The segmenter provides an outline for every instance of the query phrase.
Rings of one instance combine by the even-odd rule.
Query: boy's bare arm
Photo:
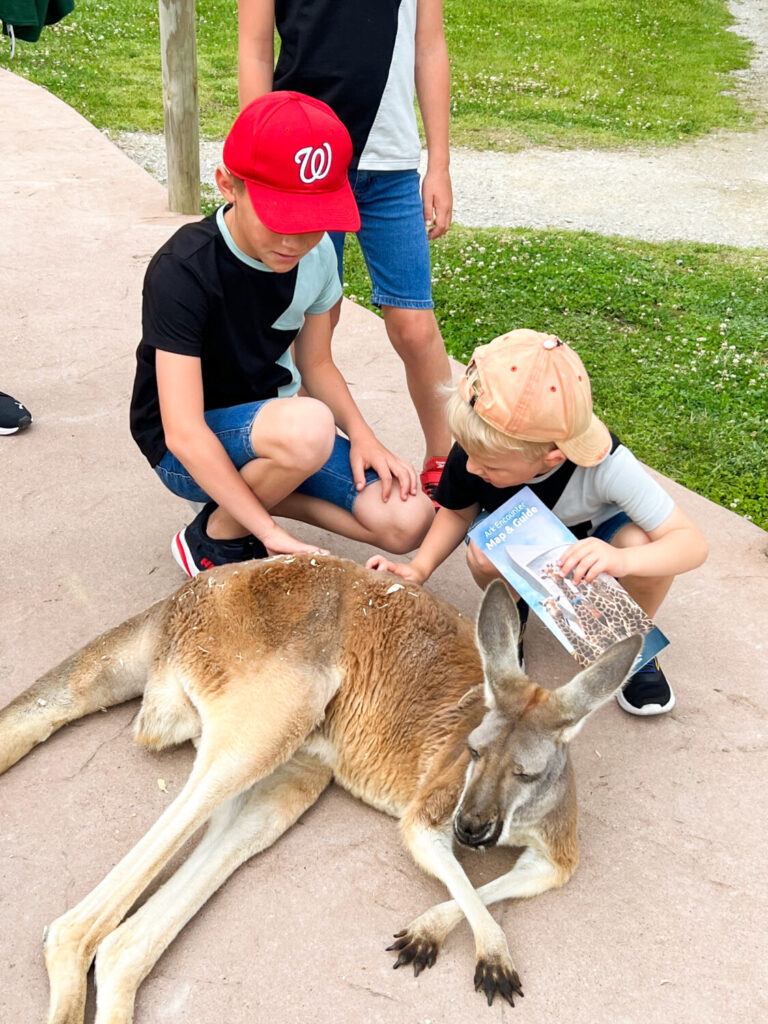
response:
[[[675,576],[695,568],[704,562],[708,553],[708,544],[700,530],[679,507],[675,506],[665,521],[657,528],[648,532],[650,543],[626,547],[613,546],[595,538],[587,538],[572,545],[560,560],[560,569],[565,576],[573,570],[574,583],[590,582],[602,571],[619,578],[627,576],[650,577]]]
[[[366,567],[386,571],[417,583],[424,583],[434,571],[456,548],[462,541],[478,510],[476,505],[467,509],[455,510],[439,508],[432,524],[418,551],[410,563],[396,563],[381,555],[372,556],[366,563]]]
[[[430,224],[429,239],[441,237],[448,229],[452,218],[452,190],[449,171],[450,155],[449,144],[450,72],[448,55],[444,32],[442,0],[418,0],[415,45],[415,85],[426,138],[428,164],[422,187],[422,195],[425,222]]]
[[[417,477],[414,467],[395,456],[378,441],[354,401],[345,380],[332,358],[330,313],[305,316],[305,323],[295,341],[295,360],[308,394],[324,403],[331,409],[336,423],[349,438],[351,447],[350,461],[355,481],[359,490],[365,486],[365,469],[371,468],[377,472],[382,482],[382,498],[387,501],[391,492],[393,478],[398,480],[400,495],[403,500],[417,493]]]
[[[274,0],[238,0],[238,90],[241,109],[257,97],[271,91],[273,86],[275,17]]]

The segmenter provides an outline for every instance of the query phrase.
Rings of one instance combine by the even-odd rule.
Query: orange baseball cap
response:
[[[557,336],[518,328],[475,349],[465,374],[459,382],[459,393],[483,420],[503,434],[517,439],[536,442],[553,441],[569,460],[580,466],[594,466],[610,451],[611,441],[609,430],[593,413],[591,390],[588,374],[578,354]]]
[[[352,143],[347,129],[327,104],[298,92],[276,91],[257,98],[241,111],[228,135],[223,147],[223,163],[230,172],[244,181],[255,212],[261,221],[273,232],[292,234],[329,230],[358,231],[360,224],[358,209],[348,178],[348,168],[352,155]]]

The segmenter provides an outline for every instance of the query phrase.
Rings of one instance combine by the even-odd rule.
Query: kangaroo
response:
[[[38,680],[0,713],[0,772],[69,721],[144,694],[134,731],[138,742],[156,750],[191,740],[198,746],[189,780],[150,830],[87,897],[47,927],[44,945],[50,984],[49,1024],[83,1024],[88,969],[96,957],[97,1024],[131,1024],[137,988],[184,925],[242,862],[272,844],[315,802],[332,779],[363,801],[399,819],[403,841],[418,865],[444,882],[452,899],[421,914],[394,937],[395,967],[411,964],[415,974],[434,964],[448,933],[466,916],[477,946],[474,985],[491,1003],[497,993],[511,1004],[523,992],[503,932],[486,907],[497,900],[534,895],[566,882],[577,866],[577,805],[568,745],[588,714],[609,699],[626,678],[643,641],[639,635],[619,642],[567,684],[551,692],[528,680],[517,660],[519,621],[514,599],[500,580],[486,589],[476,627],[429,591],[332,556],[296,555],[226,566],[202,573],[168,598],[94,640]],[[476,891],[453,853],[453,842],[475,849],[500,844],[525,848],[510,871]],[[207,832],[180,868],[130,917],[128,910],[180,847],[208,820]]]

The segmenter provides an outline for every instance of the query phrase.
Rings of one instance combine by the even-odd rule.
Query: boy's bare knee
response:
[[[634,523],[627,523],[616,532],[610,542],[611,545],[620,548],[632,547],[644,545],[651,543],[651,538],[641,527]]]
[[[331,455],[336,436],[335,425],[332,412],[324,403],[309,397],[299,397],[284,403],[276,403],[266,408],[273,413],[268,422],[262,422],[258,437],[256,433],[258,418],[254,424],[252,438],[255,450],[261,455],[267,455],[278,463],[313,472],[322,466]],[[269,429],[268,437],[264,437],[264,427]]]
[[[418,548],[434,520],[435,511],[430,499],[421,493],[409,498],[407,502],[402,502],[398,496],[392,496],[387,504],[393,507],[389,511],[390,522],[387,528],[388,545],[393,554],[404,554]]]
[[[481,589],[485,589],[491,581],[499,577],[500,573],[493,563],[479,548],[473,541],[470,541],[467,550],[467,565],[475,581]]]
[[[403,360],[408,356],[414,359],[427,357],[434,346],[444,347],[433,311],[429,309],[416,310],[385,307],[385,324],[390,341]]]
[[[395,489],[386,503],[381,500],[380,483],[373,483],[361,494],[355,505],[354,513],[363,526],[374,535],[376,545],[393,554],[405,554],[419,547],[434,519],[434,507],[429,499],[421,492],[403,502]]]

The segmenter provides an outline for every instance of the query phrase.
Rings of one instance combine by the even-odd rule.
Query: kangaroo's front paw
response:
[[[492,957],[482,958],[477,961],[474,979],[474,986],[476,991],[483,989],[490,1007],[497,992],[514,1008],[514,994],[524,996],[519,976],[508,955],[504,957]]]
[[[395,942],[388,947],[386,951],[398,951],[398,956],[393,966],[394,970],[403,965],[413,964],[414,976],[418,976],[423,969],[432,967],[435,963],[440,950],[440,944],[434,939],[426,935],[414,931],[409,927],[395,934]]]

